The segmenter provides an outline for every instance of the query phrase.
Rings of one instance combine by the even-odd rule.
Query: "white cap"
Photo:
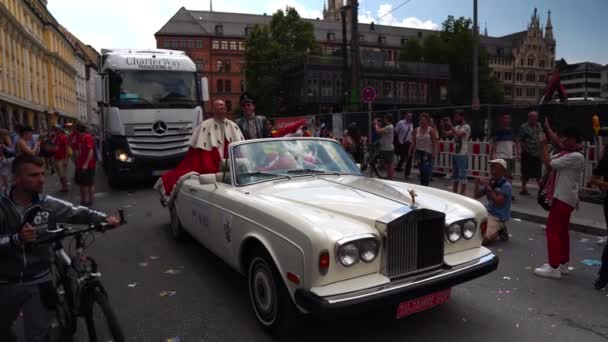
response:
[[[495,159],[488,162],[491,164],[498,164],[502,166],[506,171],[507,168],[507,164],[505,160],[501,159]]]

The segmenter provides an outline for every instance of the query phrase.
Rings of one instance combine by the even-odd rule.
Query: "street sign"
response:
[[[369,103],[373,102],[376,98],[377,97],[377,93],[375,89],[371,86],[367,86],[363,89],[362,94],[362,99],[365,103]]]

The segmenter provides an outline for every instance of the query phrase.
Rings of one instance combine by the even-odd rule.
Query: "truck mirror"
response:
[[[208,102],[209,100],[209,93],[208,80],[206,77],[202,77],[201,80],[201,98],[203,102]]]
[[[98,103],[102,103],[104,102],[103,93],[103,87],[102,76],[98,74],[94,76],[94,80],[95,92],[96,102]]]

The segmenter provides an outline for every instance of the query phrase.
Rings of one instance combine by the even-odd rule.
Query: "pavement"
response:
[[[510,241],[489,246],[500,259],[498,270],[486,276],[453,288],[450,302],[435,308],[396,321],[394,307],[341,320],[322,321],[312,318],[305,318],[305,327],[290,338],[278,339],[266,334],[257,324],[249,303],[245,279],[193,239],[175,242],[169,234],[169,218],[167,210],[160,206],[157,194],[151,189],[153,182],[134,183],[129,189],[113,190],[107,187],[103,172],[98,172],[95,208],[109,212],[124,207],[129,221],[126,226],[97,236],[87,253],[96,259],[112,304],[129,342],[165,341],[170,338],[179,338],[180,342],[251,341],[405,341],[448,341],[452,342],[487,341],[507,342],[548,341],[580,341],[591,342],[608,341],[608,291],[595,291],[592,286],[598,267],[585,265],[582,261],[600,259],[603,246],[596,245],[594,236],[578,232],[571,232],[571,274],[560,280],[545,279],[532,275],[533,268],[546,261],[545,237],[542,226],[536,223],[516,220],[509,224]],[[84,341],[84,324],[80,324],[77,341]],[[52,193],[56,177],[49,176],[48,188]],[[77,200],[77,191],[72,191],[63,198]],[[448,186],[437,179],[435,185]]]
[[[608,234],[602,204],[584,201],[581,201],[577,210],[573,212],[570,225],[571,230],[587,233],[595,235],[604,236]],[[520,182],[516,181],[513,184],[513,193],[516,199],[512,204],[512,215],[513,219],[519,219],[541,224],[546,224],[548,213],[536,202],[538,187],[533,183],[528,186],[531,195],[527,196],[520,195],[521,187]],[[442,175],[435,175],[430,186],[448,191],[452,191],[452,180]],[[412,170],[412,174],[410,179],[404,179],[404,172],[396,172],[396,180],[412,183],[418,183],[418,178],[417,171]],[[467,187],[467,196],[473,197],[474,184],[472,178]]]

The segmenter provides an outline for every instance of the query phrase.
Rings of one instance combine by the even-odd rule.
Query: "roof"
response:
[[[511,50],[519,46],[525,38],[527,34],[527,31],[523,31],[500,37],[480,36],[480,44],[485,47],[490,55],[500,55],[511,56]]]
[[[565,63],[565,61],[560,67],[560,72],[563,76],[563,74],[571,73],[590,72],[601,72],[604,67],[600,64],[589,62],[585,62],[570,64]]]
[[[216,36],[216,26],[221,24],[222,35],[226,37],[239,38],[245,38],[246,28],[270,23],[272,15],[267,15],[203,11],[188,10],[183,7],[154,35],[197,35]],[[382,36],[385,41],[382,45],[391,46],[401,46],[403,38],[422,37],[432,34],[436,34],[438,31],[413,28],[365,24],[359,24],[359,34],[365,36],[364,45],[378,44]],[[304,20],[313,24],[316,40],[324,42],[329,41],[329,33],[333,33],[332,40],[339,44],[342,40],[342,24],[338,22],[303,18]],[[349,33],[347,38],[351,38]]]

